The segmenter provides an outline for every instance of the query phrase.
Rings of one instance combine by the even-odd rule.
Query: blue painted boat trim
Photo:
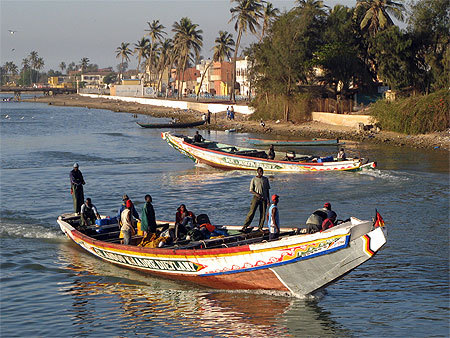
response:
[[[263,269],[273,268],[279,266],[294,263],[299,261],[304,260],[331,253],[342,249],[348,247],[350,239],[350,235],[347,235],[345,243],[338,247],[322,252],[316,253],[312,255],[305,257],[298,257],[288,261],[275,263],[262,266],[245,269],[236,270],[216,273],[206,274],[199,274],[198,277],[205,277],[214,276],[244,272],[253,271]]]

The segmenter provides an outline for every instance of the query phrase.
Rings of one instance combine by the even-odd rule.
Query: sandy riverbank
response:
[[[384,131],[376,132],[365,132],[359,133],[355,128],[331,125],[315,122],[310,122],[298,125],[299,124],[269,121],[264,121],[266,126],[262,127],[258,121],[249,120],[248,116],[237,114],[234,121],[227,121],[225,112],[213,114],[210,125],[201,127],[219,130],[224,130],[234,128],[238,132],[247,132],[264,133],[273,135],[286,136],[292,139],[296,137],[315,138],[327,138],[331,139],[338,138],[343,140],[381,144],[388,144],[421,148],[450,150],[450,130],[444,132],[413,136]],[[184,122],[188,122],[200,119],[202,114],[191,110],[187,111],[120,101],[84,97],[77,95],[58,95],[56,96],[45,96],[27,100],[62,106],[75,106],[110,110],[118,112],[128,112],[134,114],[144,114],[156,117],[174,117]]]

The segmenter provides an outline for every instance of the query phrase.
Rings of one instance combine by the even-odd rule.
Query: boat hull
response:
[[[158,129],[162,129],[167,128],[165,129],[185,128],[189,128],[193,127],[200,126],[206,123],[206,121],[201,120],[203,121],[199,121],[187,123],[175,123],[155,124],[147,124],[136,122],[140,127],[145,128]]]
[[[206,249],[160,248],[148,248],[128,245],[114,244],[97,240],[83,234],[74,228],[60,216],[57,221],[63,232],[72,240],[85,250],[102,259],[118,265],[171,279],[191,282],[208,287],[220,289],[238,289],[249,290],[253,289],[270,290],[285,292],[298,296],[310,294],[335,281],[373,256],[386,242],[385,228],[374,228],[371,222],[356,219],[323,232],[310,235],[292,235],[275,241],[230,247]]]
[[[184,141],[184,138],[173,135],[168,132],[163,132],[161,135],[163,139],[167,141],[169,145],[197,163],[203,163],[215,167],[224,169],[255,170],[261,166],[265,171],[286,172],[303,172],[307,171],[314,172],[339,171],[357,171],[370,166],[363,165],[360,159],[317,163],[318,162],[298,162],[273,160],[237,155],[211,149],[206,149],[196,145]]]

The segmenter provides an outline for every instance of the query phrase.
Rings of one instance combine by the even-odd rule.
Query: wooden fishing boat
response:
[[[136,122],[140,127],[145,128],[161,129],[166,128],[189,128],[193,127],[200,126],[206,123],[206,121],[202,120],[203,121],[188,122],[184,123],[180,122],[169,123],[153,124],[146,124],[138,122]]]
[[[266,146],[270,145],[279,146],[337,146],[340,144],[339,139],[324,139],[302,140],[270,140],[266,139],[248,138],[247,141],[250,144],[260,146]]]
[[[300,234],[297,228],[282,228],[280,236],[277,240],[268,241],[268,232],[254,231],[246,234],[240,233],[223,237],[185,243],[156,248],[136,246],[142,237],[134,237],[131,245],[120,244],[118,223],[103,226],[83,228],[78,225],[80,217],[74,214],[62,214],[57,221],[62,231],[72,240],[88,252],[106,261],[125,267],[176,280],[192,282],[204,286],[219,289],[237,289],[248,290],[255,289],[280,291],[299,296],[310,294],[325,287],[329,284],[336,281],[369,259],[382,248],[386,241],[387,232],[381,217],[377,212],[376,221],[364,221],[353,217],[346,221],[330,229],[312,234]],[[170,226],[159,221],[158,226]],[[229,229],[241,227],[224,226]]]
[[[354,158],[339,161],[331,156],[320,158],[309,155],[297,155],[293,152],[275,152],[275,158],[272,160],[268,159],[265,151],[224,144],[213,141],[194,142],[192,138],[181,135],[175,135],[168,132],[164,132],[160,134],[171,146],[190,158],[197,163],[204,163],[214,167],[225,169],[237,169],[256,170],[259,166],[268,171],[285,172],[297,172],[312,171],[316,172],[337,171],[356,171],[368,168],[376,168],[376,162],[370,162],[364,159]]]

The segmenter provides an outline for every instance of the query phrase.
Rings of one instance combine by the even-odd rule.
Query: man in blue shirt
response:
[[[117,218],[120,222],[122,212],[126,209],[126,201],[130,199],[129,198],[127,194],[124,194],[122,199],[123,201],[122,205],[120,206],[118,210]],[[134,206],[134,202],[131,207],[131,213],[133,217],[137,220],[141,220],[140,219],[139,215]]]
[[[267,219],[269,230],[269,241],[273,240],[278,238],[280,233],[280,228],[279,213],[277,205],[279,201],[279,195],[275,194],[271,196],[272,202],[267,215]]]

